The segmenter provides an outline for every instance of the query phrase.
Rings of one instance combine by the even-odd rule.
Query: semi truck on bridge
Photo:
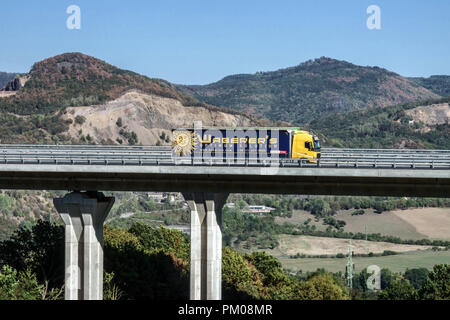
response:
[[[298,159],[310,159],[312,160],[320,158],[320,139],[312,133],[296,128],[286,127],[282,128],[264,127],[230,128],[207,128],[203,127],[198,129],[186,128],[172,130],[172,144],[174,153],[183,156],[193,156],[198,155],[202,157],[206,155],[213,156],[218,154],[241,158],[269,158]]]

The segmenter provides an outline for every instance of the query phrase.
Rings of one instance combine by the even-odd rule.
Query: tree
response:
[[[394,274],[390,270],[386,268],[382,268],[380,272],[381,282],[381,289],[384,290],[384,289],[389,287],[394,278]]]
[[[309,211],[313,214],[319,216],[324,216],[328,215],[331,211],[331,207],[330,207],[329,203],[320,198],[313,198],[308,202],[305,208],[305,209]]]
[[[429,271],[427,268],[415,268],[411,269],[406,270],[404,275],[405,279],[409,280],[409,282],[413,285],[416,290],[420,289],[423,285],[427,278]]]
[[[104,231],[104,265],[105,271],[109,274],[114,272],[114,284],[116,287],[115,292],[122,292],[121,297],[127,299],[157,299],[161,300],[172,299],[187,299],[189,290],[188,271],[188,264],[184,261],[176,257],[173,253],[164,251],[163,249],[152,247],[145,248],[138,236],[125,230],[115,229],[105,226]],[[159,247],[169,247],[173,244],[163,244]],[[143,233],[149,229],[142,229]],[[155,236],[152,232],[150,236]],[[141,234],[142,238],[146,237]]]
[[[285,278],[281,268],[281,263],[277,259],[270,255],[264,252],[254,252],[247,257],[252,264],[265,276],[263,281],[265,285],[269,285],[274,284]]]
[[[438,264],[440,265],[435,265],[428,275],[422,287],[419,291],[419,295],[421,299],[432,300],[450,300],[450,264]]]
[[[44,286],[38,284],[35,274],[28,270],[22,272],[18,272],[13,268],[5,264],[0,271],[0,300],[36,300],[45,298],[44,290]]]
[[[222,277],[224,293],[224,299],[259,299],[268,296],[263,296],[265,292],[262,282],[262,276],[260,272],[239,253],[228,247],[224,247],[222,254]]]
[[[40,220],[30,229],[22,227],[15,231],[11,238],[0,243],[0,255],[2,264],[7,264],[13,268],[20,272],[30,270],[36,274],[37,278],[40,283],[45,283],[50,289],[62,286],[64,279],[64,227],[46,221]]]
[[[331,274],[325,273],[321,273],[313,276],[305,282],[299,284],[296,294],[296,299],[307,300],[348,300],[349,298],[348,292],[336,283]]]
[[[190,255],[190,246],[186,237],[184,234],[178,231],[162,227],[154,228],[143,223],[134,223],[129,230],[129,233],[136,236],[139,240],[144,249],[150,250],[153,249],[161,249],[167,252],[173,253],[177,258],[181,258],[185,261],[189,261]]]
[[[392,280],[388,288],[385,289],[379,293],[378,298],[381,300],[413,300],[417,299],[417,294],[414,288],[407,279],[395,278],[397,279]]]

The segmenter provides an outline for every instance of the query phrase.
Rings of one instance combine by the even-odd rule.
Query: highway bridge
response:
[[[221,210],[229,193],[244,193],[346,195],[406,196],[427,197],[450,197],[450,150],[354,149],[323,148],[321,158],[313,162],[307,160],[273,159],[195,158],[174,156],[170,147],[142,146],[122,146],[12,145],[0,145],[0,189],[68,190],[73,191],[62,198],[54,199],[54,203],[66,226],[66,299],[102,299],[103,267],[103,223],[114,202],[114,197],[105,197],[100,191],[161,191],[182,192],[191,210],[191,266],[190,299],[221,299],[221,254],[222,246],[221,223]]]
[[[261,193],[350,195],[408,196],[445,197],[449,195],[450,150],[384,150],[362,149],[323,149],[321,159],[314,163],[304,160],[277,159],[273,160],[205,158],[200,160],[188,158],[173,157],[170,147],[132,146],[123,147],[107,146],[58,146],[0,145],[0,188],[11,189],[97,190],[110,191],[157,191],[196,192]]]

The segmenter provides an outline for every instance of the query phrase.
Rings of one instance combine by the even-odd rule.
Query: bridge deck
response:
[[[323,149],[322,156],[317,162],[312,163],[307,160],[278,159],[274,161],[247,159],[238,159],[218,160],[214,158],[200,160],[173,158],[169,147],[138,146],[60,146],[0,145],[0,188],[5,189],[99,190],[108,191],[170,191],[187,192],[200,191],[238,193],[276,193],[301,194],[364,195],[450,197],[450,150],[397,150],[345,149]]]

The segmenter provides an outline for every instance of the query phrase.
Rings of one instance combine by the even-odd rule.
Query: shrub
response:
[[[75,123],[79,125],[82,125],[86,120],[86,118],[84,116],[78,115],[75,118]]]

